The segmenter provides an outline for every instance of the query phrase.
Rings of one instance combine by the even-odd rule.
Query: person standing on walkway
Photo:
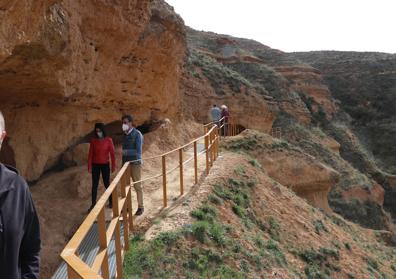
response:
[[[35,279],[39,278],[40,248],[41,244],[40,235],[39,221],[28,186],[24,179],[20,176],[16,170],[0,163],[0,278],[17,279],[24,278]],[[4,118],[0,111],[0,147],[6,135]]]
[[[222,132],[224,136],[227,136],[228,128],[228,124],[230,115],[228,107],[224,105],[222,105],[221,108],[221,118],[224,119],[222,124],[223,126]]]
[[[131,162],[131,170],[132,178],[134,182],[141,180],[142,151],[143,143],[143,135],[133,125],[133,119],[131,115],[124,115],[122,118],[122,129],[124,133],[124,137],[122,147],[122,163]],[[138,182],[133,184],[137,195],[138,208],[135,214],[137,216],[142,215],[144,211],[143,198],[142,183]]]
[[[210,116],[211,122],[215,122],[217,125],[221,118],[221,111],[219,107],[218,108],[216,104],[214,104],[212,108],[210,110]]]
[[[97,199],[97,194],[100,176],[101,173],[102,175],[103,182],[106,189],[110,186],[110,165],[109,160],[111,157],[111,172],[114,172],[116,167],[115,160],[115,151],[113,142],[111,138],[106,135],[105,127],[104,123],[96,123],[94,129],[94,137],[91,139],[90,144],[88,159],[88,170],[92,175],[92,190],[91,194],[92,202],[89,211],[95,206]],[[109,203],[109,207],[112,208],[112,199],[110,196]]]

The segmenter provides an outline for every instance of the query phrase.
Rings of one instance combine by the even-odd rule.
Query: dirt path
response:
[[[162,177],[160,177],[143,183],[144,201],[145,213],[140,217],[135,218],[136,229],[143,230],[163,211],[163,186]],[[179,168],[177,168],[167,175],[167,192],[168,208],[173,206],[176,202],[180,202],[185,195],[192,189],[195,184],[194,164],[194,160],[191,160],[184,165],[184,195],[180,197],[180,179]],[[145,166],[143,169],[142,179],[153,176],[161,173],[161,165],[157,162],[153,162],[158,167],[150,167]],[[206,168],[206,161],[205,154],[200,154],[197,161],[198,171],[198,179],[200,179]],[[167,160],[167,169],[170,170],[175,168],[179,163],[178,157],[174,156]],[[183,152],[183,160],[186,161],[195,155],[192,147]],[[133,193],[132,200],[133,206],[133,210],[137,210],[136,196],[134,191]],[[198,144],[198,154],[204,149],[203,141]],[[110,210],[107,214],[111,215]],[[153,166],[153,163],[149,164]]]

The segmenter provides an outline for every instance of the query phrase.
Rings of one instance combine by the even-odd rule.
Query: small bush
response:
[[[214,190],[213,190],[216,195],[221,198],[225,200],[231,200],[232,198],[232,193],[227,189],[226,188],[219,185],[215,185]]]
[[[250,161],[249,159],[249,164],[250,164],[255,167],[260,168],[262,167],[260,163],[255,159],[251,159]]]
[[[352,250],[352,248],[350,244],[351,243],[344,243],[345,248],[350,251]]]
[[[368,267],[378,271],[379,267],[379,266],[377,261],[371,258],[368,258],[367,261]]]
[[[319,266],[315,265],[308,265],[304,270],[305,274],[306,274],[308,279],[326,279],[330,278],[329,276],[323,273],[322,272]]]
[[[334,249],[323,247],[318,250],[325,255],[331,256],[332,257],[338,260],[339,258],[339,251]]]
[[[248,262],[246,260],[242,260],[240,264],[240,266],[241,270],[245,273],[249,273],[249,271],[250,271]]]
[[[217,209],[211,205],[205,204],[203,205],[197,209],[196,209],[191,212],[191,216],[197,219],[198,220],[205,220],[211,222],[213,222],[214,219],[217,215]]]
[[[246,173],[245,169],[242,165],[238,165],[235,169],[234,171],[236,174],[241,176],[245,174]]]
[[[320,235],[321,230],[322,231],[329,232],[327,228],[325,226],[321,220],[318,220],[314,221],[315,232]]]
[[[216,224],[212,224],[209,228],[209,234],[211,238],[217,244],[221,246],[224,246],[226,242],[226,240],[223,227],[220,225]]]
[[[155,242],[157,242],[157,244],[161,244],[169,246],[174,244],[180,238],[181,234],[178,232],[163,232],[159,234],[154,241]]]
[[[236,204],[235,203],[232,207],[233,212],[238,216],[241,218],[245,216],[245,209],[240,206]]]
[[[299,253],[300,258],[309,264],[322,264],[324,261],[325,263],[326,258],[323,254],[319,253],[316,251],[312,249],[308,250],[305,250]]]
[[[395,263],[391,265],[391,269],[396,272],[396,263]]]
[[[263,239],[262,239],[260,235],[257,234],[253,239],[254,242],[257,247],[262,248],[263,248],[265,244]]]
[[[202,243],[206,242],[205,241],[207,232],[209,228],[209,223],[206,221],[198,221],[192,225],[192,234],[196,239]]]
[[[278,241],[280,240],[279,233],[280,227],[277,221],[274,217],[270,217],[269,222],[270,227],[269,229],[269,233],[272,239]]]
[[[221,205],[222,203],[222,201],[218,196],[211,194],[208,196],[208,200],[212,203],[217,205]]]

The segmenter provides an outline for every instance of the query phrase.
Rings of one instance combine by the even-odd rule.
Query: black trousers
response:
[[[110,164],[93,164],[92,167],[92,196],[91,194],[92,200],[92,206],[96,204],[97,198],[97,194],[100,176],[101,173],[104,185],[106,189],[109,187],[110,183]],[[112,201],[110,196],[109,202],[111,205]]]

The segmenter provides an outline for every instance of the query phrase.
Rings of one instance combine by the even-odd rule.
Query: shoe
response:
[[[143,214],[144,210],[144,208],[138,208],[138,209],[135,214],[135,216],[139,216]]]

